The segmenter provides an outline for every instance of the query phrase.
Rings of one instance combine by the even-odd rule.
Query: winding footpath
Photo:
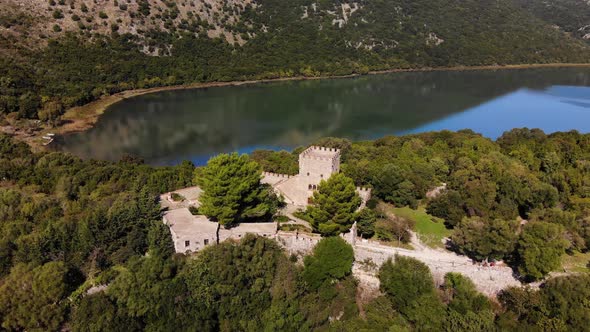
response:
[[[494,296],[504,288],[522,285],[514,275],[512,269],[506,266],[491,266],[485,267],[474,263],[467,257],[439,249],[433,249],[421,244],[414,234],[412,244],[417,249],[411,250],[383,245],[376,242],[356,239],[354,247],[355,255],[355,267],[352,273],[368,288],[378,288],[378,280],[376,276],[379,266],[389,259],[394,260],[396,255],[411,257],[423,262],[430,268],[437,286],[442,284],[446,273],[453,272],[459,273],[471,279],[479,291],[489,296]]]

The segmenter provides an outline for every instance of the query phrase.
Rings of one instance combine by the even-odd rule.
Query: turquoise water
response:
[[[229,151],[249,152],[256,149],[289,149],[310,143],[319,138],[328,136],[343,137],[358,140],[444,129],[457,130],[468,128],[494,140],[505,131],[518,127],[540,128],[547,132],[575,130],[590,133],[590,68],[553,68],[540,69],[483,71],[398,73],[343,79],[270,83],[243,86],[161,92],[132,98],[113,105],[99,120],[95,127],[87,131],[57,138],[56,147],[86,158],[116,160],[126,154],[140,156],[153,165],[176,164],[183,160],[191,160],[197,164],[204,164],[211,155]]]

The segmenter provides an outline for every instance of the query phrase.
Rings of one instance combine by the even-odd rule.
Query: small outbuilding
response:
[[[198,251],[209,245],[218,244],[218,232],[219,226],[217,222],[209,221],[207,217],[200,215],[195,216],[186,208],[182,208],[166,212],[163,217],[164,223],[169,226],[176,253],[194,252]]]

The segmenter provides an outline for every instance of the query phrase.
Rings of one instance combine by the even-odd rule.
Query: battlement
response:
[[[367,187],[368,188],[362,187],[356,187],[356,191],[360,194],[366,193],[369,194],[371,193],[372,189]]]
[[[367,202],[371,199],[372,193],[372,189],[370,188],[361,187],[357,187],[356,190],[361,199],[361,205],[359,208],[359,210],[365,207]]]
[[[288,179],[294,176],[291,175],[285,174],[274,173],[272,172],[263,172],[263,176],[268,177],[280,178],[284,179]]]
[[[315,146],[311,146],[305,150],[299,155],[301,160],[302,159],[315,160],[332,161],[337,158],[340,158],[340,150],[338,149],[325,147]]]

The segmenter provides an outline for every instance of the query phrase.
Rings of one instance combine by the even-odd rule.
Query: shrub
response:
[[[325,283],[330,283],[335,280],[340,280],[351,273],[352,266],[354,259],[354,255],[353,248],[340,237],[329,237],[321,240],[316,246],[313,251],[313,255],[305,257],[305,267],[303,275],[305,280],[311,288],[318,289]]]
[[[185,198],[181,195],[177,193],[176,194],[175,192],[171,194],[171,199],[176,202],[180,202],[185,200]]]
[[[57,9],[58,10],[53,11],[52,17],[55,19],[63,19],[64,17],[63,12],[61,10]]]

